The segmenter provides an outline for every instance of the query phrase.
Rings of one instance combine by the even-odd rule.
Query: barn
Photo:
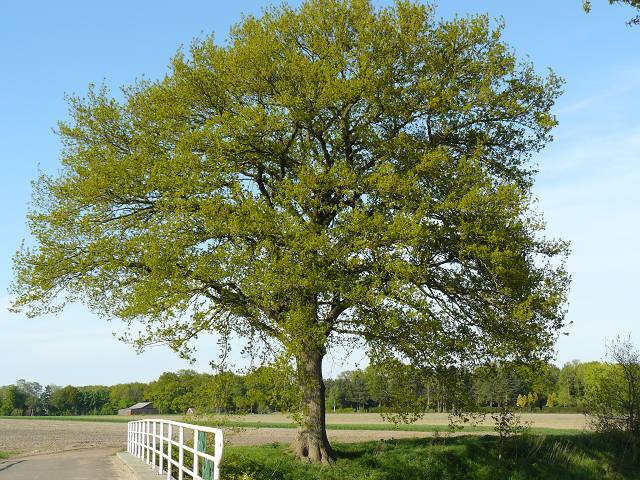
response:
[[[118,410],[118,415],[125,415],[127,416],[132,415],[136,415],[157,414],[158,410],[153,406],[152,402],[141,402],[127,408]]]

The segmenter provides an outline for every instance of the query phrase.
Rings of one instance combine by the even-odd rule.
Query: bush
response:
[[[634,346],[629,337],[623,339],[619,337],[607,345],[607,353],[612,362],[603,364],[592,372],[593,377],[585,394],[585,410],[595,430],[602,433],[615,434],[623,434],[636,452],[640,452],[640,353]]]

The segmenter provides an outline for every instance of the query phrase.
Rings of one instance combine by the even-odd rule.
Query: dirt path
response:
[[[0,480],[8,479],[15,480],[100,480],[104,479],[125,480],[132,480],[131,475],[124,465],[114,455],[116,449],[110,448],[79,450],[54,454],[23,457],[0,461]]]

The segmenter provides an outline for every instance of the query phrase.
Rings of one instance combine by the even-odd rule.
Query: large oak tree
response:
[[[388,8],[374,8],[368,0],[308,0],[296,9],[284,6],[266,10],[260,18],[248,16],[232,29],[224,46],[207,37],[194,41],[188,53],[178,53],[162,81],[141,81],[123,89],[124,100],[114,100],[105,89],[90,89],[85,98],[70,98],[71,119],[58,127],[64,145],[60,172],[37,180],[29,221],[35,245],[16,254],[15,307],[33,314],[59,309],[68,301],[82,300],[97,312],[146,325],[138,344],[164,340],[183,354],[189,339],[204,331],[266,340],[296,364],[301,424],[296,445],[298,456],[325,463],[333,457],[326,435],[322,360],[330,346],[345,338],[361,341],[375,362],[393,358],[423,366],[454,365],[500,358],[533,359],[548,356],[563,321],[567,277],[561,264],[567,245],[543,238],[543,223],[533,210],[531,156],[548,142],[555,122],[551,110],[562,83],[553,73],[541,77],[530,64],[519,62],[485,15],[436,21],[433,8],[402,0]]]

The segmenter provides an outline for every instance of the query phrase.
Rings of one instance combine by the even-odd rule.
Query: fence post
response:
[[[159,463],[158,474],[161,475],[163,470],[164,456],[164,447],[163,442],[164,428],[164,424],[163,422],[159,422],[160,431],[159,434]]]
[[[179,446],[178,444],[179,450],[179,457],[178,464],[179,462],[178,480],[183,480],[184,476],[183,470],[184,462],[184,451],[183,447],[184,441],[184,427],[179,425]]]
[[[171,476],[172,466],[173,465],[172,460],[172,456],[171,452],[172,448],[172,424],[168,424],[168,448],[167,471],[167,480],[171,480]]]
[[[152,422],[152,465],[154,469],[156,465],[156,422],[154,419]]]
[[[193,428],[193,436],[192,443],[194,451],[193,458],[192,470],[195,476],[199,476],[199,451],[200,453],[199,444],[199,435],[200,433],[197,428]]]
[[[146,463],[149,464],[150,462],[150,425],[148,421],[144,419],[145,443],[145,455]]]
[[[222,457],[223,447],[223,435],[222,430],[218,430],[214,435],[214,457],[216,460],[213,466],[213,480],[220,480],[220,465]]]

